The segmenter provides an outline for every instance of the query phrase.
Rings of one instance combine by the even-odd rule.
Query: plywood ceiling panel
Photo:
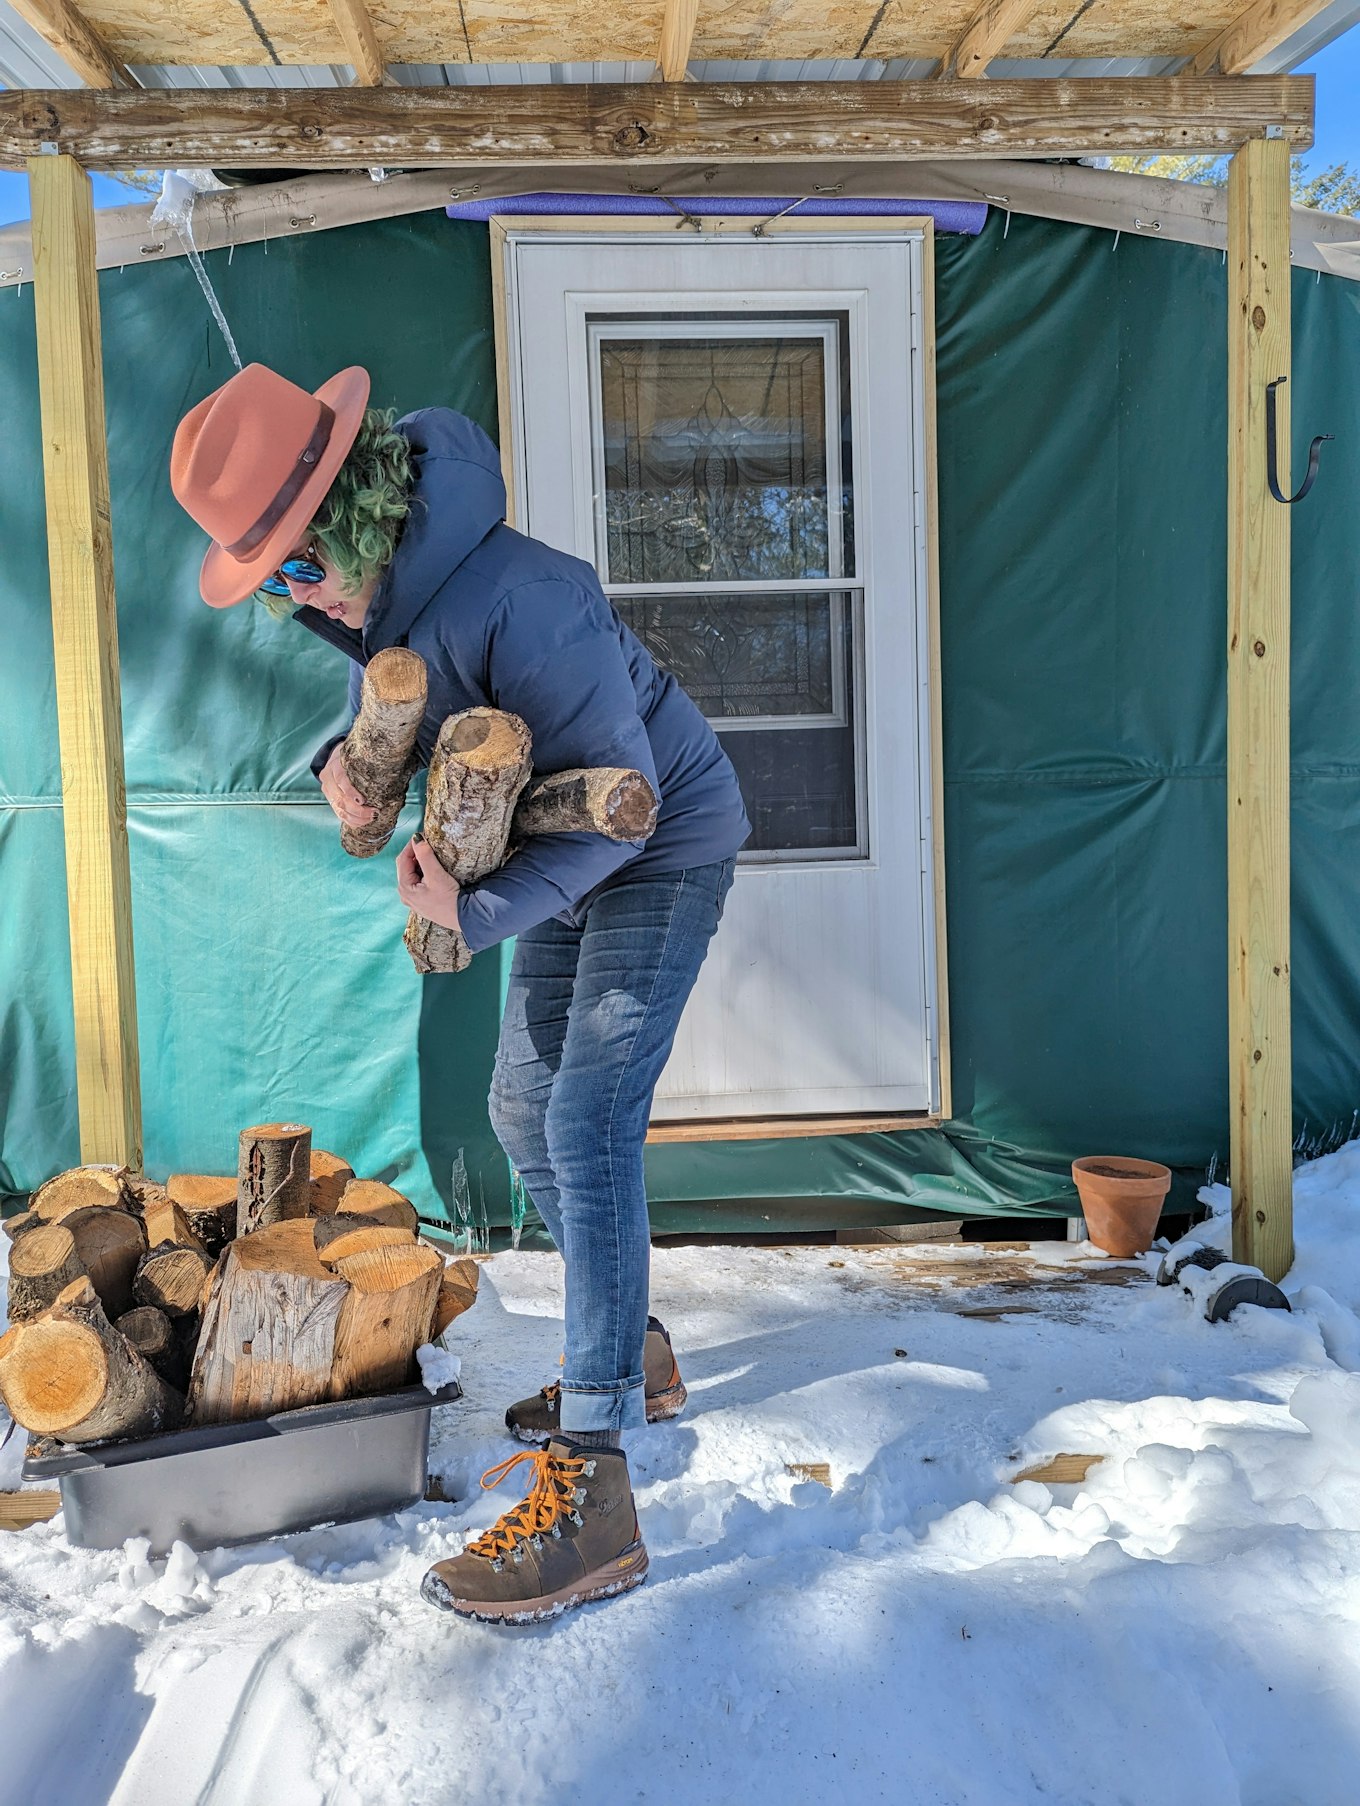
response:
[[[1047,54],[1068,58],[1117,56],[1164,57],[1186,55],[1213,37],[1243,9],[1232,0],[1196,0],[1193,5],[1178,4],[1176,0],[1098,0],[1083,6],[1083,0],[1049,0],[1005,47],[1007,58],[1041,57]]]

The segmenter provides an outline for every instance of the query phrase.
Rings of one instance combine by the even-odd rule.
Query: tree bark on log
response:
[[[28,1229],[38,1226],[41,1221],[31,1209],[27,1209],[3,1220],[3,1231],[12,1242]]]
[[[47,1310],[65,1287],[85,1275],[71,1230],[64,1223],[40,1224],[16,1240],[10,1252],[8,1310],[10,1322],[16,1323],[37,1317]]]
[[[55,1175],[35,1192],[30,1201],[30,1210],[43,1221],[56,1222],[78,1210],[95,1207],[123,1210],[136,1203],[126,1187],[124,1169],[104,1166],[84,1166]]]
[[[61,1221],[74,1237],[77,1256],[108,1316],[113,1318],[130,1309],[133,1303],[132,1287],[135,1270],[145,1250],[145,1234],[140,1220],[128,1212],[98,1207],[89,1207],[65,1216]]]
[[[351,1288],[342,1308],[337,1329],[330,1396],[334,1399],[363,1395],[407,1384],[412,1378],[415,1349],[427,1342],[444,1264],[437,1250],[419,1243],[369,1249],[337,1260],[334,1267]]]
[[[330,1151],[313,1149],[310,1160],[310,1175],[311,1193],[309,1201],[309,1215],[322,1216],[334,1213],[339,1206],[340,1198],[346,1186],[355,1176],[351,1166]]]
[[[171,1427],[178,1421],[181,1403],[141,1354],[110,1324],[87,1277],[68,1284],[44,1315],[16,1326],[0,1339],[0,1394],[15,1421],[34,1434],[55,1436],[67,1443],[85,1443],[145,1435]]]
[[[323,1264],[315,1251],[310,1220],[287,1220],[232,1242],[224,1251],[204,1309],[190,1387],[189,1415],[196,1425],[256,1418],[329,1399],[338,1321],[349,1290],[348,1282]]]
[[[313,1222],[314,1246],[324,1263],[333,1267],[337,1261],[349,1255],[377,1247],[414,1245],[416,1239],[414,1231],[404,1225],[384,1223],[358,1213],[338,1212]]]
[[[394,1225],[408,1229],[414,1235],[418,1228],[418,1216],[411,1202],[393,1188],[380,1181],[354,1179],[346,1187],[340,1200],[340,1210],[346,1214],[361,1216],[370,1222]]]
[[[447,1262],[442,1276],[430,1333],[432,1341],[442,1334],[453,1320],[470,1308],[476,1299],[479,1277],[478,1263],[471,1259],[464,1257]]]
[[[171,1174],[166,1183],[166,1195],[182,1212],[191,1232],[209,1255],[215,1258],[225,1244],[235,1238],[238,1207],[238,1180],[228,1176],[193,1174]]]
[[[371,822],[359,828],[341,826],[341,846],[350,855],[364,859],[380,852],[389,841],[406,798],[409,781],[420,765],[414,748],[427,703],[427,675],[424,659],[407,648],[391,647],[377,652],[365,668],[358,714],[341,751],[344,768],[355,788],[375,813]]]
[[[513,812],[510,840],[516,843],[537,834],[591,831],[619,841],[648,838],[655,829],[660,804],[648,780],[639,771],[623,768],[587,768],[542,775],[529,781]]]
[[[443,723],[432,757],[427,785],[423,832],[426,844],[443,869],[461,884],[472,882],[503,864],[516,803],[531,773],[531,737],[527,726],[516,715],[480,706],[451,716]],[[460,934],[422,919],[412,910],[403,939],[419,973],[462,971],[472,956]]]
[[[311,1197],[310,1176],[311,1128],[297,1124],[261,1124],[242,1130],[239,1136],[237,1237],[243,1237],[273,1224],[307,1215]]]

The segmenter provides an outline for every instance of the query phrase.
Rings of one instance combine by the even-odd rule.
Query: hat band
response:
[[[282,487],[258,520],[240,539],[224,547],[226,554],[239,561],[244,561],[254,553],[283,518],[301,492],[330,441],[335,422],[335,413],[326,403],[318,402],[319,416],[310,439]]]

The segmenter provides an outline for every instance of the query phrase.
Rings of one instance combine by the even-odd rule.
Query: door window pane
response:
[[[609,583],[711,582],[822,577],[839,574],[839,522],[829,516],[828,490],[839,499],[839,442],[828,445],[828,328],[813,335],[602,338],[599,343],[605,544],[600,548]]]

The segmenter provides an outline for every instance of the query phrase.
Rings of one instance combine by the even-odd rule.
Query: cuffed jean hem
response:
[[[560,1384],[559,1427],[565,1435],[581,1432],[612,1431],[641,1427],[646,1425],[644,1377],[640,1376],[605,1387],[580,1389]]]

